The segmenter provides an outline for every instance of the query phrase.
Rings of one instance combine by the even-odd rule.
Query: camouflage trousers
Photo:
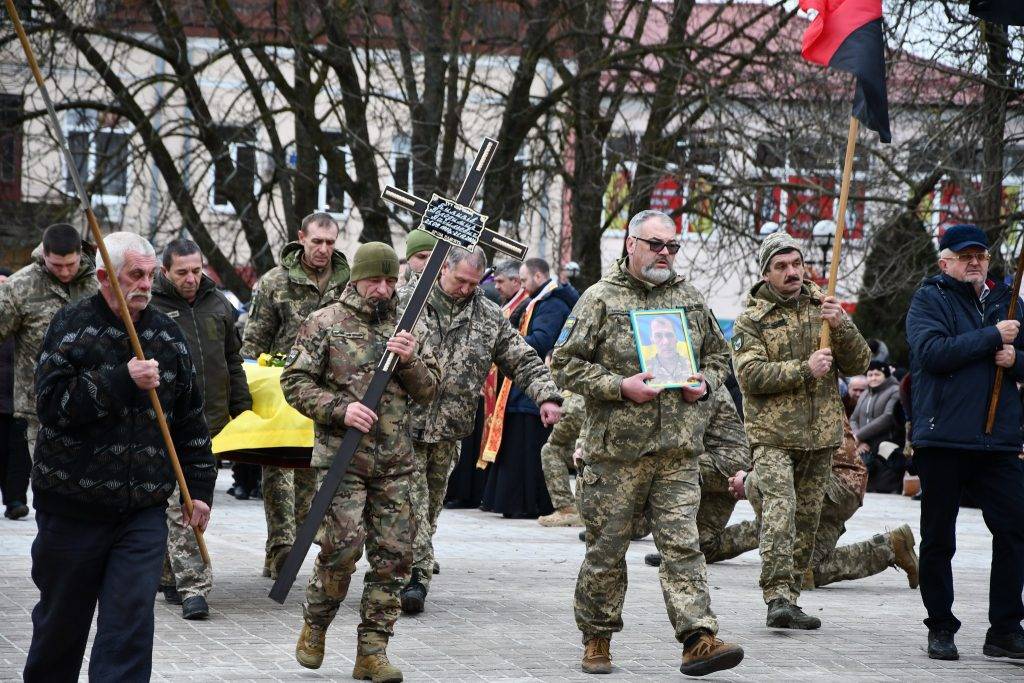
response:
[[[317,488],[317,477],[316,470],[312,468],[291,469],[269,466],[263,466],[262,491],[267,528],[266,552],[268,557],[274,549],[293,545],[297,529],[304,521]]]
[[[556,510],[573,505],[575,501],[570,484],[570,471],[574,470],[573,456],[585,413],[584,398],[576,394],[568,394],[563,405],[563,415],[561,420],[555,424],[540,454],[542,467],[546,485],[553,506]]]
[[[760,584],[766,604],[776,598],[784,598],[794,603],[798,601],[803,573],[811,566],[812,555],[825,489],[830,477],[833,448],[813,450],[786,450],[768,446],[755,446],[753,453],[753,470],[762,501],[761,524],[759,545],[762,562]]]
[[[415,458],[415,469],[411,476],[412,519],[414,532],[413,551],[413,569],[423,586],[428,589],[433,574],[434,552],[432,542],[443,503],[449,477],[457,461],[459,450],[459,441],[444,441],[434,444],[414,442]]]
[[[724,559],[731,550],[728,537],[724,537],[724,532],[737,502],[728,491],[728,479],[715,469],[701,467],[701,489],[700,502],[696,520],[700,549],[708,564]]]
[[[841,485],[833,476],[827,484],[814,543],[811,565],[813,570],[815,587],[819,587],[840,581],[859,579],[878,574],[895,564],[895,557],[890,540],[891,533],[877,534],[868,540],[837,547],[838,541],[845,531],[845,523],[854,515],[861,505],[859,496]],[[754,520],[750,520],[728,527],[722,534],[738,550],[737,554],[757,548],[759,523]],[[755,476],[751,474],[747,491],[748,497],[756,513],[761,514],[761,499]]]
[[[334,497],[315,539],[320,547],[306,592],[303,614],[308,623],[326,627],[331,623],[348,592],[352,576],[365,545],[369,569],[365,575],[360,609],[361,621],[357,629],[359,654],[370,654],[384,651],[400,611],[399,591],[408,582],[412,561],[412,533],[410,515],[410,475],[367,477],[347,473]],[[321,470],[318,475],[318,482],[326,471]]]
[[[206,597],[212,588],[212,568],[204,563],[192,527],[182,525],[182,512],[178,486],[169,497],[166,513],[168,531],[166,552],[160,585],[175,586],[183,599],[199,596]]]
[[[717,633],[717,620],[711,610],[704,559],[700,552],[696,520],[700,497],[699,471],[696,459],[661,454],[626,463],[616,462],[589,463],[583,468],[580,506],[587,533],[586,553],[576,584],[574,604],[576,622],[585,641],[592,637],[609,637],[623,628],[621,616],[627,582],[625,555],[633,535],[637,509],[649,521],[656,545],[663,558],[659,575],[669,617],[680,643],[698,628]]]

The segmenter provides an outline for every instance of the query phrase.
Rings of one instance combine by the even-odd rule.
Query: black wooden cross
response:
[[[449,200],[435,195],[428,201],[389,185],[382,193],[382,198],[423,217],[419,227],[438,238],[395,331],[411,331],[419,318],[428,296],[453,245],[468,249],[480,244],[523,261],[527,252],[526,246],[485,227],[486,217],[469,208],[481,184],[497,145],[495,140],[486,137],[455,200]],[[269,595],[271,599],[283,604],[364,433],[349,427],[313,501],[307,517],[297,532],[294,544],[282,567]],[[398,356],[389,350],[380,360],[360,402],[372,410],[376,408],[397,364]]]

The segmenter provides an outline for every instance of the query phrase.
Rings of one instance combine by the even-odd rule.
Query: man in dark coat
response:
[[[920,572],[920,589],[927,612],[928,654],[933,659],[958,659],[953,637],[961,625],[952,613],[953,591],[951,560],[955,550],[955,524],[962,494],[966,493],[981,503],[984,519],[993,536],[989,616],[990,624],[983,651],[985,655],[1024,658],[1023,601],[1024,575],[1024,475],[1017,455],[1022,451],[1022,408],[1015,384],[1024,379],[1024,341],[1020,334],[1021,306],[1014,320],[1005,320],[1011,298],[1008,287],[987,277],[989,259],[987,236],[974,225],[957,225],[948,229],[940,241],[939,267],[942,273],[924,281],[912,300],[905,324],[911,355],[914,459],[922,484]],[[998,407],[991,435],[984,429],[997,366],[1003,368]]]
[[[543,473],[540,452],[552,429],[542,423],[540,407],[517,386],[512,386],[506,408],[504,433],[494,467],[490,471],[484,498],[486,507],[507,517],[534,519],[554,512]],[[543,258],[529,258],[520,266],[520,279],[530,298],[512,313],[508,322],[522,333],[525,341],[543,360],[550,355],[564,323],[579,297],[572,285],[563,285],[551,275],[550,266]]]
[[[152,246],[136,233],[116,232],[104,237],[114,272],[98,268],[99,293],[61,309],[53,319],[42,342],[35,379],[40,428],[31,478],[38,533],[32,545],[32,577],[41,595],[32,613],[33,635],[24,672],[25,682],[77,681],[94,613],[99,606],[96,634],[89,662],[90,681],[148,681],[151,675],[155,600],[166,544],[165,505],[177,482],[147,392],[156,390],[194,505],[192,514],[182,513],[186,524],[203,530],[208,522],[216,471],[195,372],[181,330],[169,317],[150,308],[151,286],[158,264]],[[135,358],[111,283],[116,276],[147,360]]]

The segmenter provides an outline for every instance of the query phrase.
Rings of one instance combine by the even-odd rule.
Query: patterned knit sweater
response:
[[[51,322],[43,342],[36,370],[37,412],[41,424],[32,473],[34,504],[38,510],[76,517],[115,520],[147,507],[163,506],[176,485],[173,471],[147,392],[140,390],[128,374],[127,363],[133,356],[129,340],[120,318],[112,311],[99,293],[60,310]],[[211,503],[216,473],[201,395],[183,335],[172,319],[150,307],[142,311],[136,326],[146,358],[159,361],[160,383],[157,392],[192,497]]]

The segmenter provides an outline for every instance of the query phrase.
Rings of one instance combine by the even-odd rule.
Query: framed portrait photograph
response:
[[[695,388],[700,385],[692,379],[699,371],[693,349],[686,315],[684,309],[630,311],[630,317],[641,370],[655,375],[647,383],[653,387],[676,388],[686,386]]]

